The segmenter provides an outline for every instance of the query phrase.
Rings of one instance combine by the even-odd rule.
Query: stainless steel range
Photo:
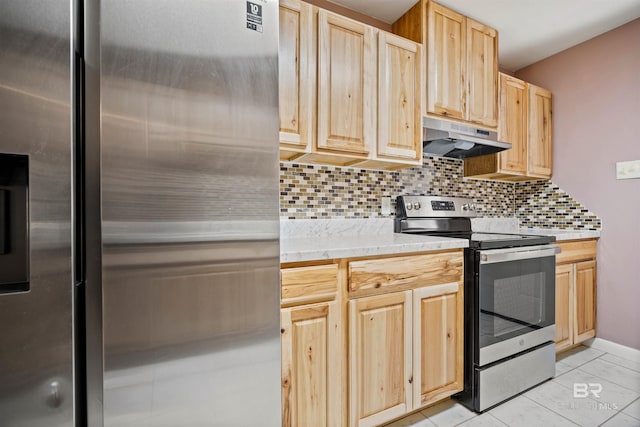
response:
[[[556,237],[517,234],[479,233],[472,231],[471,218],[477,217],[475,204],[471,199],[414,195],[405,195],[397,198],[396,232],[462,238],[469,239],[469,248],[465,250],[465,346],[464,391],[455,396],[464,404],[475,411],[482,412],[552,377],[555,373],[555,256],[560,251],[553,243]]]

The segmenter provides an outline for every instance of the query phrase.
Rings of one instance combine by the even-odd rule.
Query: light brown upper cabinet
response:
[[[552,173],[552,96],[551,92],[545,89],[529,84],[529,166],[527,174],[532,177],[545,178],[550,178]]]
[[[512,181],[523,181],[550,178],[552,169],[552,95],[549,91],[530,84],[516,78],[500,73],[499,88],[500,97],[499,112],[499,140],[512,143],[512,148],[496,154],[472,158],[465,160],[464,168],[466,177],[472,177]]]
[[[502,152],[498,154],[500,171],[505,173],[524,176],[527,172],[527,164],[528,160],[527,153],[527,132],[528,92],[526,83],[516,78],[500,73],[500,91],[499,140],[511,143],[513,148]]]
[[[422,131],[421,122],[420,82],[421,74],[421,46],[407,39],[381,31],[379,35],[378,72],[378,156],[403,159],[417,162],[421,162]]]
[[[426,47],[425,61],[426,67],[425,109],[424,113],[472,123],[490,128],[497,127],[498,34],[496,30],[482,24],[429,0],[421,0],[397,21],[393,25],[393,32],[421,43]]]
[[[295,160],[303,162],[385,169],[394,169],[421,164],[422,159],[421,128],[421,77],[422,58],[420,45],[359,22],[296,0],[280,0],[280,46],[279,50],[280,94],[280,160]]]
[[[375,138],[376,104],[376,30],[372,27],[321,9],[318,14],[318,149],[343,152],[366,157],[373,148]]]
[[[465,112],[466,92],[465,88],[466,62],[466,17],[430,1],[428,9],[427,39],[427,112],[452,118],[465,119]]]
[[[313,141],[314,133],[315,77],[315,68],[314,21],[313,7],[306,3],[295,0],[280,0],[279,53],[279,106],[280,128],[280,157],[284,160],[296,157],[309,150]]]
[[[467,120],[476,123],[495,128],[498,124],[498,35],[496,30],[467,17],[467,75],[468,83]]]

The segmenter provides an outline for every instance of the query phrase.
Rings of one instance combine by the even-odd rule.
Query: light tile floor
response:
[[[581,346],[559,355],[556,365],[556,377],[523,394],[480,415],[470,411],[454,400],[448,400],[389,424],[385,427],[451,427],[455,426],[468,427],[513,427],[594,426],[615,427],[619,426],[640,427],[640,363],[587,347]],[[602,388],[598,398],[591,393],[588,398],[573,397],[573,388],[575,383],[600,384]],[[599,386],[592,386],[596,392]]]

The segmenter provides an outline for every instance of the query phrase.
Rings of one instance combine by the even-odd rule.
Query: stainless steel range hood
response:
[[[423,150],[424,154],[428,155],[462,159],[490,154],[511,148],[512,144],[498,141],[496,132],[478,128],[471,126],[429,117],[423,117]]]

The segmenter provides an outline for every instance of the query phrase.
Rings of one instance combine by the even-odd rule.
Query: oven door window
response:
[[[480,348],[555,324],[555,257],[545,257],[487,264],[480,264],[479,285],[479,344]]]

